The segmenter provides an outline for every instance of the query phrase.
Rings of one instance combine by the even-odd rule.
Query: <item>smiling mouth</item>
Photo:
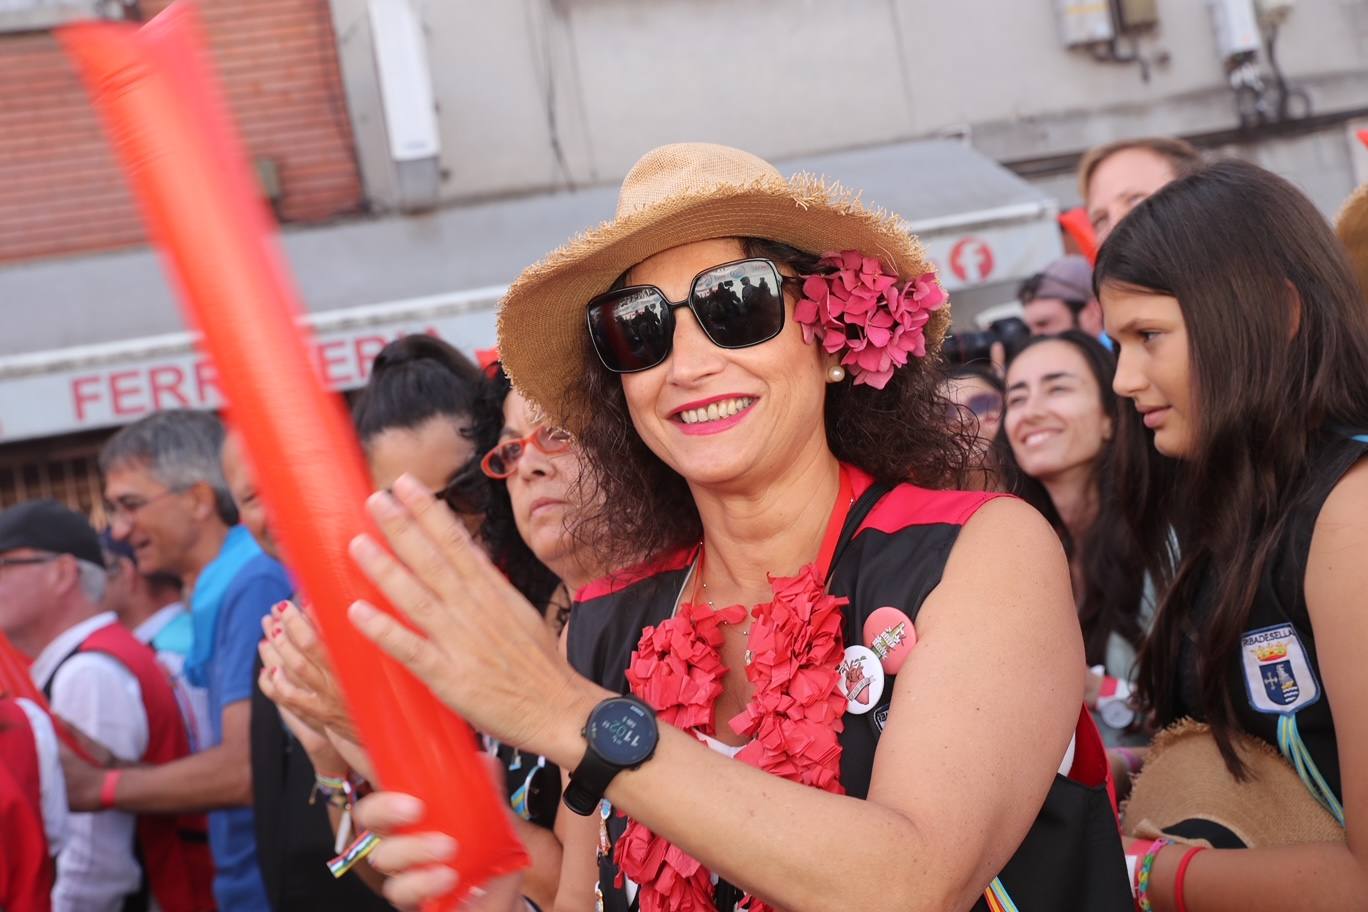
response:
[[[1028,447],[1034,446],[1060,433],[1054,430],[1042,430],[1029,433],[1022,438],[1022,444]]]
[[[756,400],[752,397],[736,397],[710,403],[705,407],[682,410],[673,417],[686,425],[695,425],[729,418],[738,414],[751,407]]]

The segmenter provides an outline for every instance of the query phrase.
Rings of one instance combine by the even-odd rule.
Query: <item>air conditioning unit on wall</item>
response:
[[[1067,48],[1101,44],[1113,41],[1120,35],[1142,32],[1158,25],[1157,0],[1055,0],[1056,16],[1062,42]]]
[[[46,30],[80,20],[120,18],[132,18],[131,13],[136,9],[136,0],[27,0],[0,0],[0,33]]]
[[[434,94],[423,26],[410,0],[368,0],[368,12],[376,71],[383,110],[389,153],[396,172],[398,207],[407,211],[431,208],[438,203],[441,179],[440,156],[440,139]]]

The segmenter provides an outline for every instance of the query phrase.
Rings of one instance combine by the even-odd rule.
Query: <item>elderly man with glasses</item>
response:
[[[182,579],[189,602],[193,638],[183,671],[190,682],[208,690],[209,744],[200,752],[173,763],[127,770],[99,770],[68,763],[69,790],[74,806],[86,806],[102,797],[113,807],[144,813],[209,811],[209,841],[215,863],[214,894],[220,909],[250,910],[269,909],[256,860],[249,753],[250,699],[254,686],[253,667],[263,616],[293,589],[281,565],[262,551],[242,525],[219,463],[225,429],[212,414],[170,410],[149,416],[118,432],[105,446],[100,457],[113,536],[133,548],[140,573],[167,573]]]
[[[188,740],[169,682],[151,652],[101,606],[107,578],[99,540],[86,518],[51,500],[26,502],[0,513],[0,628],[20,652],[32,659],[31,676],[47,697],[53,713],[91,740],[91,750],[107,754],[109,764],[172,763],[188,754]],[[202,910],[208,901],[210,862],[203,841],[203,821],[187,816],[142,817],[112,808],[98,789],[92,801],[73,805],[66,826],[52,897],[53,912],[117,912],[154,898],[162,912]],[[198,828],[199,841],[188,837]]]

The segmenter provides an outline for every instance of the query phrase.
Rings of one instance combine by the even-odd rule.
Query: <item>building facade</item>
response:
[[[493,343],[493,303],[518,270],[576,231],[611,216],[614,185],[643,151],[663,143],[698,139],[740,146],[794,168],[814,163],[891,201],[928,243],[955,290],[958,321],[1007,297],[1016,280],[1058,252],[1057,238],[1039,233],[1057,211],[1079,203],[1073,173],[1079,155],[1092,145],[1135,134],[1180,135],[1218,153],[1246,156],[1296,181],[1328,216],[1368,173],[1368,151],[1354,136],[1368,121],[1368,0],[1165,0],[1080,3],[1067,0],[650,0],[216,0],[200,3],[209,44],[261,186],[283,225],[283,243],[316,330],[318,369],[339,389],[360,385],[383,341],[407,331],[436,332],[469,349]],[[97,121],[49,25],[113,9],[150,19],[168,0],[8,0],[0,5],[0,314],[0,505],[46,492],[97,510],[92,454],[111,429],[157,407],[220,405],[210,363],[197,356]],[[949,137],[965,148],[964,165],[946,163],[945,146],[912,141]],[[976,161],[990,159],[1004,176],[987,176]]]

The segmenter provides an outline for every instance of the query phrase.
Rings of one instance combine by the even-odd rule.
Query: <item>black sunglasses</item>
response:
[[[435,496],[446,504],[455,514],[474,515],[482,514],[489,508],[489,482],[482,471],[477,461],[473,461],[460,470]]]
[[[649,285],[628,286],[595,296],[588,304],[587,324],[594,349],[605,368],[618,374],[650,369],[665,361],[672,349],[675,326],[674,310],[687,306],[710,341],[723,349],[738,349],[757,345],[775,338],[783,328],[785,315],[783,292],[784,277],[773,262],[759,257],[722,264],[700,272],[693,280],[686,300],[672,303],[659,288]]]

